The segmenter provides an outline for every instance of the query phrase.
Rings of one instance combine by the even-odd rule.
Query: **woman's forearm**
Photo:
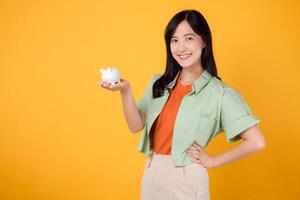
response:
[[[258,146],[255,142],[246,140],[244,140],[244,141],[232,149],[216,156],[214,156],[213,163],[214,167],[215,167],[232,162],[236,161],[246,156],[254,153],[260,150],[262,150],[262,148]]]
[[[120,91],[123,107],[123,111],[129,128],[132,133],[138,132],[139,131],[144,127],[144,123],[142,117],[140,116],[138,108],[137,108],[135,100],[132,93],[131,87],[130,86],[124,91]]]

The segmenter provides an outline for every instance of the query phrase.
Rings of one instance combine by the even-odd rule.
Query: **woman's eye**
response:
[[[178,40],[174,39],[172,40],[170,41],[172,42],[176,42]]]
[[[193,40],[193,38],[191,37],[186,38],[189,40]]]

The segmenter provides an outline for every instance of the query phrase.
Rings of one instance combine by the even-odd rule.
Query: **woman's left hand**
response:
[[[204,152],[200,146],[198,144],[194,143],[193,142],[193,147],[197,148],[196,149],[196,150],[191,149],[191,148],[186,151],[188,156],[193,157],[192,162],[197,163],[202,165],[206,168],[211,168],[215,167],[214,164],[214,157],[210,156]]]

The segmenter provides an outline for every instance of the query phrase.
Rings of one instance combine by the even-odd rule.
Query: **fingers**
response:
[[[107,89],[113,92],[118,91],[121,89],[120,84],[121,83],[118,83],[112,84],[103,80],[99,81],[96,83],[103,88]]]
[[[189,157],[193,159],[191,161],[195,163],[201,164],[200,155],[199,151],[195,150],[191,150],[193,151],[189,151],[188,154]]]
[[[186,151],[188,155],[193,156],[197,156],[197,158],[200,154],[199,150],[192,147],[190,148]]]
[[[193,143],[193,145],[197,150],[201,152],[202,150],[201,146],[196,143]]]
[[[97,82],[98,85],[104,88],[109,89],[111,88],[111,84],[105,81],[101,80]]]
[[[199,158],[197,157],[199,157],[199,152],[196,150],[190,150],[188,152],[187,150],[187,154],[190,156]]]
[[[102,86],[103,86],[104,81],[102,80],[98,81],[97,80],[97,85]]]
[[[193,146],[187,150],[188,157],[189,156],[195,158],[195,160],[200,158],[200,157],[203,152],[201,146],[197,145],[199,144],[193,143]]]
[[[202,165],[201,161],[198,159],[194,159],[194,157],[191,161],[195,163],[201,164]]]
[[[202,147],[195,143],[193,143],[192,147],[189,148],[188,151],[198,152],[202,153],[200,152],[203,152]]]

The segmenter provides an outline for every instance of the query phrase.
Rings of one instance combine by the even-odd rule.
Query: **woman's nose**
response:
[[[184,52],[186,50],[186,46],[184,41],[182,42],[180,42],[178,48],[179,52]]]

